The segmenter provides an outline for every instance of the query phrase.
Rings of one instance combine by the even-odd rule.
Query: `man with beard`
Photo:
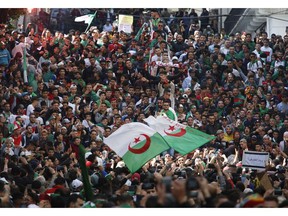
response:
[[[231,141],[233,141],[233,134],[234,130],[232,125],[227,125],[225,129],[224,138],[223,136],[223,141],[225,141],[227,143]]]
[[[179,58],[182,53],[184,53],[184,52],[188,47],[188,46],[185,42],[184,44],[183,37],[183,36],[179,34],[178,34],[176,38],[176,41],[174,42],[172,42],[172,51],[174,52],[174,56],[175,55]]]

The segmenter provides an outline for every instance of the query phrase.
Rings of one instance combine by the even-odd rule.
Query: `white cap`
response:
[[[178,57],[177,56],[173,56],[172,58],[172,62],[173,60],[177,60],[178,62]]]
[[[72,181],[71,185],[73,189],[76,189],[83,185],[82,181],[81,181],[77,179],[76,179]]]
[[[93,153],[89,152],[86,152],[85,155],[85,159],[86,159]]]

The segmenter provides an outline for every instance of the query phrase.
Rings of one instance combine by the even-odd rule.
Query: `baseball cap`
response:
[[[225,132],[222,131],[224,130],[219,129],[221,130],[217,130],[216,135],[218,135]]]
[[[257,140],[257,136],[256,135],[252,135],[251,139],[253,140]]]
[[[21,96],[23,97],[27,95],[29,95],[29,93],[27,92],[23,92]]]
[[[63,123],[70,123],[70,120],[66,118],[63,120]]]
[[[83,182],[77,179],[76,179],[72,181],[71,185],[73,189],[76,189],[82,186],[83,184]]]
[[[178,57],[177,56],[173,56],[172,58],[172,62],[173,60],[177,60],[178,62]]]

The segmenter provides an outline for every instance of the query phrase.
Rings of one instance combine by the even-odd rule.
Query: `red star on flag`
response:
[[[136,143],[140,142],[140,137],[136,137],[138,138],[134,138],[134,143]]]
[[[174,131],[175,130],[175,126],[169,126],[169,129],[167,130]]]

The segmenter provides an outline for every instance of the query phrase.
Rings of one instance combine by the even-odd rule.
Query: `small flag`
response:
[[[152,115],[147,118],[143,120],[148,123],[149,126],[160,134],[170,147],[174,149],[183,155],[187,154],[201,146],[209,142],[215,138],[215,137],[190,127],[177,122],[170,119],[166,116],[158,116],[155,119]]]
[[[122,158],[129,170],[133,173],[143,166],[147,161],[164,151],[170,148],[169,147],[161,135],[151,128],[146,125],[142,123],[136,122],[131,122],[133,123],[124,124],[107,138],[104,138],[104,142]]]

